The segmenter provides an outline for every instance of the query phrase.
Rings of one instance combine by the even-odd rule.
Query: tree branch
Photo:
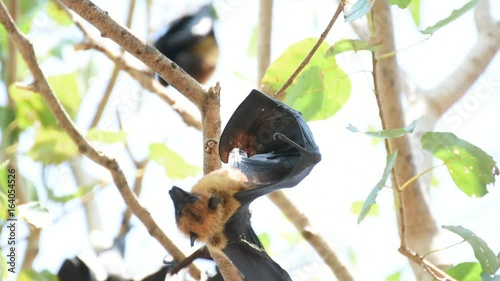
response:
[[[210,87],[207,94],[204,99],[201,107],[201,111],[203,128],[204,159],[204,174],[210,173],[210,172],[221,168],[221,162],[218,150],[218,141],[220,137],[221,131],[220,108],[220,86],[218,81],[214,87]]]
[[[128,52],[144,63],[156,72],[171,85],[185,96],[199,108],[201,107],[203,101],[203,97],[206,93],[201,84],[187,74],[176,64],[162,54],[154,47],[140,40],[136,37],[127,29],[122,26],[109,17],[108,13],[101,9],[92,2],[88,0],[58,0],[62,3],[85,19],[101,32],[101,36],[109,38],[115,42]]]
[[[286,216],[293,224],[299,232],[304,238],[313,248],[328,266],[338,280],[343,281],[350,281],[354,279],[348,268],[344,265],[336,254],[331,248],[323,237],[318,233],[314,229],[311,225],[309,219],[301,212],[298,209],[282,191],[278,190],[268,195],[268,196],[276,206],[277,205]]]
[[[479,3],[475,9],[475,21],[478,33],[477,41],[460,64],[452,73],[433,89],[427,93],[426,97],[434,108],[437,116],[441,116],[444,113],[464,95],[472,85],[485,70],[500,48],[500,22],[495,22],[491,14],[489,0],[484,0]]]
[[[185,256],[170,240],[161,230],[147,210],[141,206],[137,199],[131,191],[129,187],[124,174],[115,159],[109,157],[96,150],[82,135],[77,129],[57,98],[54,94],[37,62],[33,47],[31,43],[19,30],[10,17],[2,1],[0,3],[0,22],[5,28],[9,36],[16,46],[27,65],[34,78],[33,87],[42,96],[58,122],[59,126],[70,136],[77,146],[80,152],[88,157],[96,163],[108,169],[117,187],[125,202],[137,217],[141,220],[148,230],[151,236],[155,237],[166,250],[173,256],[176,261],[180,262]],[[200,272],[193,264],[190,268],[191,274],[196,278],[200,278]]]
[[[284,92],[292,83],[295,79],[309,62],[321,44],[325,39],[333,25],[344,8],[345,4],[345,0],[341,0],[336,11],[333,16],[331,20],[321,35],[316,43],[308,54],[305,58],[284,84],[274,95],[275,98],[279,99],[283,96]]]
[[[425,253],[429,251],[434,237],[438,231],[426,198],[417,181],[412,182],[404,191],[400,191],[400,187],[411,179],[416,174],[413,162],[413,156],[408,138],[404,137],[386,140],[386,148],[388,154],[398,150],[398,156],[391,175],[395,200],[399,210],[398,221],[401,243],[401,248],[405,249],[409,247]],[[404,113],[400,99],[401,87],[399,80],[399,67],[395,56],[387,56],[379,60],[382,55],[395,52],[392,18],[389,6],[385,0],[380,0],[375,2],[372,10],[373,18],[374,39],[378,42],[382,42],[381,46],[374,51],[373,65],[376,96],[383,129],[404,128]],[[416,267],[411,263],[418,280],[426,279],[426,268]],[[435,279],[446,275],[440,271],[438,276],[435,272],[430,272]]]

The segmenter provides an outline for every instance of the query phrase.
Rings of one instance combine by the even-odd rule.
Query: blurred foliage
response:
[[[419,119],[415,119],[417,120],[412,121],[412,123],[404,128],[399,128],[386,130],[382,130],[374,132],[370,131],[364,132],[359,131],[357,128],[350,124],[348,125],[347,129],[352,132],[357,133],[363,133],[370,136],[377,138],[381,138],[385,139],[392,138],[398,138],[410,133],[414,133],[413,132],[415,128],[418,123]]]
[[[152,143],[149,147],[149,159],[164,167],[165,171],[167,175],[170,179],[181,179],[199,174],[202,170],[200,167],[192,165],[186,162],[183,157],[182,157],[174,151],[169,148],[165,145],[161,143]]]
[[[431,34],[437,31],[443,27],[456,20],[464,14],[475,7],[475,5],[481,0],[471,0],[465,4],[460,8],[452,11],[450,15],[447,17],[439,21],[433,25],[429,27],[428,27],[422,31],[421,32],[425,34]]]
[[[88,141],[89,140],[107,144],[111,144],[123,142],[127,139],[127,133],[120,131],[115,132],[106,130],[100,130],[96,128],[91,128],[87,134]]]

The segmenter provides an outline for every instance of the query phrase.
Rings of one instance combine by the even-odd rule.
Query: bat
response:
[[[253,90],[235,111],[224,129],[219,142],[219,154],[222,161],[226,163],[231,162],[230,167],[217,170],[206,175],[195,184],[189,193],[175,186],[169,192],[174,205],[176,222],[179,230],[188,236],[192,246],[196,240],[203,242],[212,250],[220,250],[230,259],[248,281],[266,280],[270,281],[292,280],[287,272],[269,257],[251,226],[249,205],[257,198],[282,188],[289,188],[295,186],[306,177],[321,159],[321,155],[307,124],[299,112],[279,101],[256,90]]]
[[[200,83],[205,83],[211,76],[215,70],[216,65],[219,55],[219,50],[214,31],[214,22],[216,18],[214,7],[211,5],[204,5],[201,9],[194,14],[185,16],[173,22],[170,27],[154,44],[159,51],[178,65],[187,73]],[[165,86],[169,86],[166,81],[159,77],[159,81]]]

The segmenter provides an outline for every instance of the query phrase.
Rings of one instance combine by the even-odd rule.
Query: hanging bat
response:
[[[192,15],[185,16],[173,22],[168,30],[153,44],[159,51],[178,65],[187,73],[200,83],[204,83],[210,78],[214,71],[219,55],[219,48],[214,33],[214,22],[216,18],[214,7],[211,5],[205,5],[198,11]],[[169,86],[167,82],[159,77],[160,82],[165,86]]]
[[[174,186],[169,192],[174,204],[176,222],[179,229],[190,238],[191,246],[196,240],[206,243],[211,250],[221,250],[234,264],[248,281],[257,281],[292,280],[287,272],[283,269],[268,256],[251,226],[249,207],[250,203],[257,198],[282,188],[289,188],[295,186],[307,176],[315,165],[322,159],[309,128],[299,112],[294,110],[283,103],[254,89],[237,109],[226,125],[219,142],[219,153],[222,161],[226,163],[233,158],[229,168],[214,171],[206,175],[195,184],[190,193]]]

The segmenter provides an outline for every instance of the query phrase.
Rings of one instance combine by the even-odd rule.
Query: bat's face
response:
[[[171,197],[174,204],[176,221],[179,230],[191,238],[191,245],[197,240],[209,244],[214,247],[219,248],[224,248],[227,242],[223,233],[225,224],[238,208],[241,204],[234,198],[233,194],[248,187],[244,184],[246,178],[239,172],[232,170],[217,170],[203,177],[192,189],[192,193],[187,192],[175,186],[169,191]]]

